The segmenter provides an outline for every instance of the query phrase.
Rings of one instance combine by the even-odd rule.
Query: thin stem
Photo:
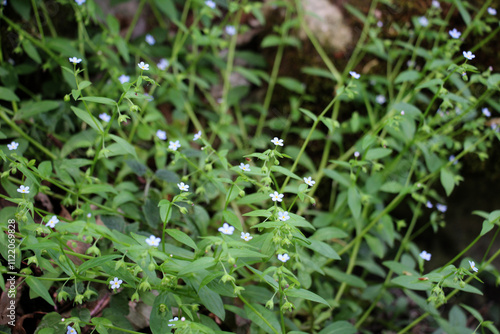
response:
[[[126,43],[129,41],[137,23],[140,16],[142,12],[144,6],[147,1],[148,0],[141,0],[141,1],[138,6],[136,12],[130,25],[126,35],[124,39]]]

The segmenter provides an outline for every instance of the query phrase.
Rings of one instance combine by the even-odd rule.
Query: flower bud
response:
[[[235,281],[235,278],[230,275],[226,273],[226,274],[223,275],[221,279],[222,282],[225,283],[228,281],[232,281],[231,282]]]
[[[271,310],[273,309],[274,305],[273,299],[271,299],[267,301],[265,305],[265,307]]]
[[[59,302],[62,302],[64,300],[68,299],[70,297],[69,293],[65,292],[67,291],[62,290],[58,293],[57,298]]]
[[[125,266],[125,262],[121,259],[122,260],[117,261],[115,265],[115,270],[119,270],[118,269]]]
[[[136,112],[140,111],[140,109],[137,105],[133,105],[130,107],[130,111],[132,112]]]
[[[152,262],[148,265],[148,270],[150,271],[154,271],[156,269],[156,265]]]
[[[137,301],[139,301],[140,300],[139,295],[136,291],[132,296],[131,299],[132,302]]]
[[[243,290],[246,290],[242,287],[236,286],[234,288],[234,293],[235,295],[239,295]]]
[[[82,304],[83,303],[84,295],[83,295],[80,294],[76,295],[75,299],[75,303],[80,304]]]
[[[90,299],[93,295],[97,295],[98,294],[94,291],[90,289],[88,289],[84,292],[84,296],[86,299]]]
[[[69,102],[71,97],[69,96],[71,95],[67,94],[64,96],[64,101],[67,102]]]
[[[161,314],[162,313],[166,312],[167,308],[167,305],[163,303],[158,306],[158,310]]]

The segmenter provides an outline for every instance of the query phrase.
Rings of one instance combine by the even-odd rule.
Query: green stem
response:
[[[141,2],[139,4],[135,14],[124,39],[126,43],[129,41],[137,23],[140,16],[142,12],[144,6],[147,1],[148,0],[141,0]]]
[[[45,43],[45,39],[43,30],[40,19],[37,6],[36,5],[35,0],[31,0],[31,2],[35,16],[35,17],[40,35],[42,43]]]
[[[241,301],[251,310],[267,325],[268,325],[271,330],[276,334],[280,334],[270,323],[267,319],[250,304],[240,293],[238,296]],[[285,332],[281,333],[284,334]]]

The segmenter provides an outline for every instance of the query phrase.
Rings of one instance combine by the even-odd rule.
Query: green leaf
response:
[[[173,0],[154,0],[155,5],[159,8],[161,12],[163,12],[168,17],[173,20],[178,20],[179,18],[179,14]]]
[[[165,169],[161,169],[156,171],[155,176],[161,180],[166,181],[172,183],[179,183],[180,181],[180,177],[175,173],[171,171]]]
[[[51,161],[44,161],[40,163],[38,167],[38,170],[42,178],[47,178],[51,175],[52,171],[52,165]]]
[[[112,255],[107,255],[94,258],[87,261],[86,261],[79,266],[77,270],[80,274],[84,272],[89,269],[97,267],[109,261],[111,261],[121,257],[121,255],[117,254],[110,254]]]
[[[299,94],[304,94],[305,90],[305,85],[297,80],[289,77],[281,77],[277,79],[277,83],[289,90],[295,92]]]
[[[303,108],[299,108],[300,111],[314,121],[317,121],[317,116],[312,113],[312,112],[308,110]]]
[[[202,257],[192,262],[188,262],[188,264],[183,267],[178,273],[178,276],[182,276],[191,275],[194,273],[199,272],[207,268],[214,266],[216,262],[214,258],[206,257]]]
[[[318,295],[314,293],[304,289],[288,289],[286,292],[286,296],[300,298],[309,300],[326,305],[330,307],[330,306],[326,300]]]
[[[237,215],[234,212],[225,210],[223,213],[223,217],[225,221],[226,222],[230,225],[232,225],[236,229],[240,231],[243,231],[241,222]]]
[[[33,292],[37,295],[41,297],[50,304],[50,305],[55,306],[54,302],[49,294],[47,289],[41,281],[35,277],[31,276],[27,276],[29,277],[26,277],[25,281]]]
[[[249,320],[254,324],[261,328],[264,331],[269,334],[282,333],[279,322],[276,316],[275,312],[271,311],[263,306],[257,303],[251,303],[253,309],[245,305],[244,308]],[[261,316],[266,319],[268,323],[273,327],[271,328],[266,323],[262,320]],[[256,312],[260,313],[260,317]]]
[[[317,76],[327,78],[333,80],[335,80],[335,78],[333,74],[329,71],[325,69],[318,68],[312,67],[303,67],[302,70],[303,73],[308,74],[313,76]]]
[[[45,101],[36,102],[24,104],[18,111],[15,115],[14,119],[26,119],[57,108],[61,105],[59,101],[51,101],[47,100]]]
[[[385,248],[383,243],[379,238],[366,234],[364,237],[369,247],[377,257],[382,258],[383,258],[385,252]]]
[[[166,229],[165,231],[173,238],[178,241],[192,248],[196,251],[198,249],[194,241],[185,233],[179,230],[173,229]]]
[[[71,106],[71,108],[75,114],[79,118],[90,126],[97,131],[101,133],[103,132],[103,129],[101,123],[92,115],[88,113],[88,112],[73,106]]]
[[[147,166],[137,160],[127,159],[125,162],[132,170],[135,174],[139,176],[143,176],[146,172],[147,170]]]
[[[361,288],[366,288],[367,286],[365,282],[362,279],[355,275],[347,274],[344,272],[337,269],[325,267],[324,270],[327,275],[331,277],[335,280],[342,283],[345,283],[350,286]]]
[[[276,35],[267,35],[263,40],[261,43],[261,47],[264,48],[275,46],[277,46],[281,44],[281,37]]]
[[[486,221],[483,221],[482,229],[480,233],[480,236],[482,236],[489,232],[494,226],[495,225],[488,220],[484,220]]]
[[[245,249],[241,249],[231,248],[230,250],[229,248],[229,253],[233,258],[250,257],[256,257],[260,258],[267,257],[267,255],[257,252]]]
[[[9,101],[19,101],[19,99],[15,93],[10,89],[5,87],[0,87],[0,100]]]
[[[361,213],[361,199],[359,194],[358,191],[354,185],[353,185],[349,187],[348,192],[348,205],[352,213],[354,218],[359,218]]]
[[[381,186],[380,191],[391,193],[399,193],[401,190],[403,186],[398,182],[394,181],[391,181],[387,182]]]
[[[460,306],[467,310],[470,313],[475,317],[478,321],[483,322],[484,320],[482,316],[478,311],[471,307],[464,304],[460,304]]]
[[[327,326],[318,333],[319,334],[354,334],[358,332],[358,330],[350,323],[346,321],[337,321]]]
[[[158,202],[153,200],[149,198],[147,198],[143,207],[142,208],[147,224],[154,229],[156,229],[161,222],[158,206]]]
[[[413,70],[408,70],[401,72],[396,78],[394,82],[396,83],[400,83],[410,81],[416,81],[421,78],[421,73],[417,71]]]
[[[226,319],[225,318],[225,311],[223,302],[221,296],[217,293],[213,291],[206,286],[205,286],[198,290],[198,295],[201,301],[206,308],[217,316],[222,320]]]
[[[323,171],[326,176],[332,179],[342,185],[348,188],[350,187],[350,182],[351,184],[349,177],[345,174],[341,174],[336,171],[328,169],[326,169]]]
[[[375,148],[368,150],[368,151],[365,156],[365,159],[368,160],[375,160],[380,159],[389,155],[392,153],[392,150],[387,148]]]
[[[419,281],[418,276],[409,276],[403,275],[395,278],[390,281],[395,284],[411,290],[418,290],[422,291],[431,290],[433,285],[430,281],[420,280]]]
[[[462,2],[462,0],[456,0],[454,1],[457,7],[459,12],[463,19],[466,24],[466,25],[470,25],[471,21],[471,17],[470,15],[465,8]]]
[[[83,194],[94,194],[99,195],[99,193],[103,193],[110,192],[117,194],[118,193],[116,189],[112,186],[108,184],[86,184],[81,187],[80,193]]]
[[[22,46],[28,56],[37,63],[40,64],[42,61],[38,52],[31,42],[27,39],[24,39],[22,42]]]
[[[348,11],[359,20],[362,22],[366,22],[367,20],[366,16],[360,11],[355,7],[347,3],[345,3],[343,4],[347,11]]]
[[[335,227],[325,227],[318,229],[309,239],[309,240],[313,239],[322,241],[340,238],[345,238],[349,235],[347,233],[340,229]]]
[[[426,88],[440,86],[443,84],[443,80],[441,79],[435,78],[437,79],[433,79],[420,84],[416,86],[415,90],[420,90],[424,88]]]
[[[109,98],[103,97],[99,97],[89,96],[87,97],[80,97],[79,101],[80,100],[102,104],[109,105],[116,105],[116,102],[113,100]]]
[[[275,165],[271,166],[271,171],[278,172],[292,178],[302,181],[303,179],[298,176],[292,172],[287,168],[285,168],[281,166],[280,166]]]
[[[115,135],[109,134],[110,138],[114,140],[118,145],[120,148],[120,153],[124,155],[127,154],[131,154],[136,160],[140,160],[137,156],[136,151],[133,145],[132,145],[124,139],[120,137]]]
[[[341,258],[340,257],[337,253],[332,247],[325,243],[321,241],[312,239],[308,239],[310,243],[311,244],[306,244],[306,247],[315,251],[320,255],[332,259],[338,260]]]
[[[455,184],[454,177],[452,173],[447,169],[443,167],[440,171],[440,180],[446,192],[447,196],[450,196],[454,188]]]

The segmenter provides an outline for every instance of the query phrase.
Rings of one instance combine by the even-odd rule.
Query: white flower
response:
[[[199,131],[194,135],[193,140],[194,141],[195,141],[201,138],[202,134],[202,131],[201,130]]]
[[[485,115],[487,117],[491,117],[491,112],[487,109],[489,108],[483,108],[482,111],[483,115]]]
[[[487,7],[489,8],[487,10],[490,15],[496,15],[497,13],[496,9],[491,7]]]
[[[105,122],[109,122],[111,120],[111,116],[110,116],[106,113],[101,113],[100,115],[99,113],[99,118]]]
[[[428,208],[432,208],[433,206],[431,202],[429,201],[426,202],[426,207]]]
[[[405,111],[403,110],[399,113],[403,116],[405,115]]]
[[[211,0],[207,0],[206,2],[205,0],[205,5],[206,5],[211,8],[214,9],[216,8],[216,6],[215,2]]]
[[[72,327],[71,326],[67,326],[67,333],[65,334],[77,334],[77,331]],[[76,1],[78,0],[74,0]],[[83,1],[81,0],[79,0],[81,1]],[[84,1],[86,0],[83,0]]]
[[[145,64],[142,60],[138,65],[140,69],[141,68],[143,70],[149,70],[149,64]]]
[[[50,220],[47,222],[46,226],[51,227],[49,228],[54,228],[55,226],[59,221],[57,217],[57,216],[53,215],[55,216],[52,216]]]
[[[275,138],[271,140],[272,143],[278,146],[283,146],[284,144],[283,139],[279,139],[278,137],[273,137]]]
[[[178,188],[182,191],[189,191],[189,185],[185,184],[182,182],[178,184],[177,183]]]
[[[471,51],[463,51],[463,55],[466,59],[471,60],[474,58],[475,58],[475,57],[474,53],[473,55]]]
[[[14,141],[13,141],[9,144],[7,144],[8,149],[11,150],[16,150],[18,147],[19,145],[20,144]]]
[[[312,177],[304,177],[303,179],[306,184],[310,186],[312,186],[316,183],[314,182],[316,181],[312,180]]]
[[[453,38],[456,39],[460,38],[461,34],[461,32],[459,32],[455,27],[454,29],[449,31],[449,35]]]
[[[458,162],[459,161],[454,159],[457,158],[453,155],[450,155],[449,160],[450,161],[454,161],[453,163],[455,166]]]
[[[469,261],[470,266],[471,268],[474,272],[478,272],[478,268],[475,267],[475,262],[473,261]]]
[[[174,151],[176,151],[180,146],[181,148],[181,145],[178,140],[174,142],[173,141],[169,141],[169,146],[168,148]]]
[[[145,41],[150,45],[154,45],[156,42],[155,38],[152,35],[148,34],[145,37]]]
[[[172,319],[169,319],[169,322],[176,321],[180,320],[177,318],[179,317],[176,317]],[[168,326],[175,326],[175,324],[168,324]]]
[[[278,214],[278,219],[282,221],[286,221],[290,219],[289,213],[286,211],[280,211]]]
[[[284,254],[278,254],[278,260],[282,261],[283,263],[287,262],[290,258],[288,254],[286,253]]]
[[[148,94],[149,93],[144,93],[144,96],[148,98],[146,99],[150,102],[154,100],[154,97]]]
[[[377,95],[375,99],[377,103],[381,105],[385,103],[386,101],[386,100],[385,96],[381,95]]]
[[[114,289],[118,289],[123,282],[120,278],[119,280],[118,277],[115,277],[114,280],[112,280],[110,281],[111,287],[114,291]]]
[[[228,235],[232,235],[235,229],[234,227],[226,223],[224,223],[223,226],[218,228],[218,231],[224,234]]]
[[[437,203],[436,205],[436,209],[441,212],[443,213],[447,211],[447,206],[442,204]]]
[[[356,158],[360,156],[360,154],[357,150],[356,152],[355,150],[354,155]]]
[[[74,64],[77,64],[81,62],[82,60],[82,59],[75,57],[71,57],[73,58],[69,58],[69,61]]]
[[[229,25],[225,27],[225,31],[228,35],[232,36],[236,34],[236,28],[234,26],[230,25]]]
[[[350,71],[349,73],[354,79],[358,79],[360,78],[360,74],[358,74],[358,73],[354,71]]]
[[[439,1],[435,0],[432,1],[432,6],[436,8],[440,8],[440,4]]]
[[[165,70],[168,66],[169,68],[169,61],[167,59],[163,58],[161,59],[160,60],[158,64],[157,62],[157,65],[158,69],[163,70]]]
[[[91,218],[92,216],[91,212],[90,214],[89,212],[87,215],[87,218]]]
[[[378,21],[377,23],[377,27],[382,28],[383,26],[383,22],[382,21]]]
[[[422,251],[419,255],[421,258],[427,261],[430,261],[431,257],[431,254],[424,250],[425,251]]]
[[[30,191],[29,192],[30,187],[28,186],[21,185],[17,190],[17,192],[22,193],[29,193]]]
[[[79,5],[81,5],[85,3],[87,1],[85,0],[75,0],[75,2]]]
[[[3,6],[7,6],[7,0],[3,0],[2,3]]]
[[[166,137],[166,132],[162,130],[157,130],[156,135],[159,139],[164,141],[165,139],[166,141],[167,135]]]
[[[161,242],[161,238],[157,237],[156,237],[153,235],[150,236],[150,237],[146,239],[146,243],[150,246],[156,247],[159,246],[160,242]]]
[[[247,233],[241,232],[241,239],[244,239],[246,241],[250,241],[253,237],[249,234],[251,233]]]
[[[250,171],[250,165],[248,164],[240,163],[240,164],[239,168],[244,171]]]
[[[123,84],[129,82],[130,78],[129,76],[122,74],[118,79],[122,85]]]
[[[419,18],[418,21],[420,25],[424,27],[428,26],[429,22],[427,18],[424,16],[423,16]]]
[[[276,190],[274,193],[269,195],[275,203],[276,201],[281,202],[282,202],[282,200],[284,196],[285,195],[278,193]]]

